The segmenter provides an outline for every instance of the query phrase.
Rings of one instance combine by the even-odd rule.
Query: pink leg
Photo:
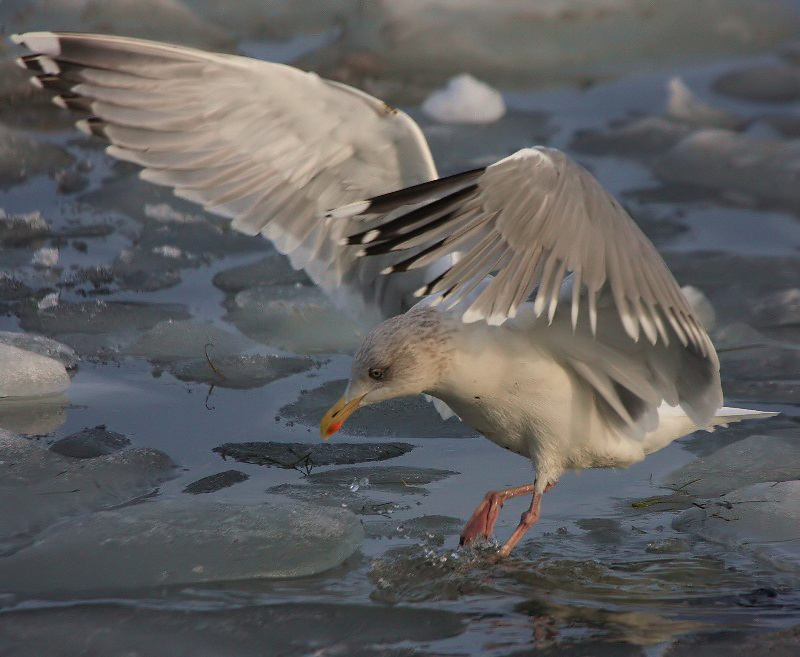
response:
[[[499,551],[499,555],[506,558],[524,535],[539,519],[542,494],[534,492],[531,504],[529,510],[522,514],[519,524],[511,536]]]
[[[479,536],[490,537],[492,533],[501,509],[505,501],[511,498],[527,494],[534,493],[535,500],[535,483],[499,491],[491,491],[486,494],[484,499],[474,512],[461,534],[460,541],[461,546],[469,544]],[[555,484],[548,484],[544,491],[550,490]],[[524,531],[516,539],[515,543],[520,539]]]

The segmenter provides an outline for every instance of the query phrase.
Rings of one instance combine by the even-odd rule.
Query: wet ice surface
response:
[[[526,460],[498,449],[455,420],[441,421],[431,404],[418,398],[360,410],[327,445],[318,440],[318,419],[343,392],[360,327],[350,324],[264,240],[237,235],[223,221],[138,180],[133,167],[107,161],[99,144],[68,130],[67,117],[31,91],[5,52],[0,60],[0,343],[46,357],[65,368],[70,383],[61,395],[0,400],[0,426],[27,437],[3,436],[0,470],[0,653],[12,655],[262,655],[329,655],[646,656],[795,654],[800,620],[800,571],[796,530],[798,463],[800,231],[796,179],[800,130],[797,48],[779,45],[800,23],[796,7],[783,2],[576,2],[508,3],[487,14],[484,3],[433,3],[424,12],[385,2],[315,5],[238,0],[230,7],[207,1],[125,3],[125,11],[89,3],[12,1],[0,9],[10,30],[53,28],[115,31],[287,59],[371,90],[418,119],[443,174],[484,165],[527,145],[542,143],[568,149],[617,195],[657,245],[682,285],[694,285],[713,306],[727,403],[782,411],[782,417],[695,435],[626,470],[567,475],[544,499],[542,520],[508,560],[499,562],[491,544],[456,552],[459,531],[485,491],[529,482],[534,476]],[[465,71],[502,92],[506,114],[481,127],[437,122],[422,113],[422,100]],[[498,541],[510,535],[528,501],[509,501],[497,526]]]

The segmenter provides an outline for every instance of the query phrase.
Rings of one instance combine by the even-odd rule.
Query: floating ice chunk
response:
[[[61,591],[122,589],[203,582],[308,576],[326,571],[340,564],[360,546],[364,533],[357,518],[350,511],[299,503],[278,497],[254,506],[224,504],[186,497],[124,506],[118,509],[101,511],[53,526],[39,535],[33,544],[0,561],[0,589],[5,592],[34,593]]]
[[[170,245],[161,245],[161,246],[152,247],[151,251],[156,255],[162,256],[167,258],[178,259],[184,255],[181,249]]]
[[[306,359],[274,356],[261,354],[226,356],[217,357],[215,348],[211,347],[209,351],[209,358],[198,359],[174,364],[169,371],[180,380],[211,384],[221,388],[244,389],[258,388],[274,381],[309,369],[313,364],[311,360]]]
[[[111,604],[95,601],[85,606],[74,602],[66,606],[44,606],[0,615],[0,653],[7,657],[31,657],[36,654],[51,657],[101,656],[108,657],[134,656],[173,657],[186,654],[195,657],[238,657],[260,655],[272,657],[299,657],[303,655],[338,655],[349,657],[430,654],[429,643],[463,634],[468,622],[460,613],[431,607],[390,606],[371,603],[359,604],[315,602],[236,604],[176,607],[169,605],[154,607],[136,604]],[[427,646],[422,653],[416,645]]]
[[[35,241],[40,240],[50,235],[50,227],[38,211],[28,213],[7,215],[4,210],[0,209],[0,246],[9,247],[21,247],[26,246]]]
[[[342,426],[341,433],[347,435],[385,436],[425,438],[445,437],[450,438],[471,437],[476,435],[474,431],[455,417],[446,421],[442,420],[432,404],[419,397],[411,397],[384,402],[379,407],[369,406],[361,409]],[[346,386],[346,381],[332,381],[306,393],[302,393],[299,399],[281,408],[279,414],[287,419],[309,425],[311,420],[321,418],[329,407],[340,397]]]
[[[666,113],[668,117],[699,126],[730,129],[736,129],[742,126],[744,122],[741,118],[710,105],[698,99],[680,77],[673,77],[668,84],[668,90],[669,94]]]
[[[184,306],[176,304],[156,304],[115,301],[107,302],[98,300],[78,303],[63,303],[42,311],[26,305],[19,309],[20,324],[23,329],[58,337],[84,356],[109,358],[118,352],[120,344],[125,344],[132,339],[133,333],[151,328],[159,322],[171,319],[186,319],[189,313]]]
[[[190,319],[188,320],[168,320],[160,322],[140,335],[124,350],[124,354],[144,357],[154,362],[167,363],[188,359],[200,359],[207,364],[205,357],[206,352],[213,362],[220,358],[245,350],[253,346],[252,342],[243,337],[224,330],[210,323]]]
[[[34,397],[46,395],[54,395],[66,390],[70,382],[70,378],[63,364],[57,360],[7,344],[0,344],[0,398],[15,397]]]
[[[783,436],[755,435],[722,448],[705,457],[700,458],[669,474],[664,481],[664,485],[696,497],[713,497],[747,485],[765,481],[780,481],[800,479],[800,445],[797,440]]]
[[[459,473],[441,469],[404,466],[385,466],[381,465],[330,469],[322,472],[313,472],[306,477],[310,484],[339,487],[348,487],[353,492],[368,485],[371,489],[385,490],[393,493],[408,494],[426,493],[424,485],[441,480]],[[353,490],[352,482],[356,482],[356,490]]]
[[[688,302],[690,307],[701,324],[707,331],[711,330],[715,323],[715,313],[713,307],[708,299],[701,290],[691,285],[681,287],[681,291]]]
[[[398,537],[419,539],[428,544],[435,545],[443,545],[446,536],[457,534],[463,526],[463,519],[438,515],[427,515],[400,521],[393,519],[375,519],[365,521],[365,532],[368,537],[381,538],[391,538]]]
[[[37,308],[40,310],[44,310],[48,309],[58,305],[60,298],[60,292],[54,292],[46,295],[40,299],[37,303]]]
[[[112,431],[108,431],[103,424],[93,428],[87,428],[56,441],[49,447],[50,451],[72,458],[93,458],[117,452],[129,446],[131,441],[123,435]]]
[[[0,343],[10,345],[45,356],[56,359],[62,362],[66,369],[70,370],[76,367],[80,359],[73,349],[55,340],[38,335],[26,333],[21,333],[5,331],[0,331]]]
[[[144,213],[147,218],[152,219],[161,223],[168,223],[189,224],[204,223],[205,219],[200,215],[183,213],[176,210],[170,205],[166,203],[146,203],[144,206]]]
[[[51,175],[73,163],[73,158],[63,148],[47,143],[36,141],[21,133],[0,124],[0,185],[10,185],[19,183],[31,176],[46,173]]]
[[[800,67],[787,63],[777,61],[772,63],[754,65],[724,74],[713,83],[714,90],[720,93],[753,101],[780,102],[790,102],[800,99]]]
[[[49,268],[54,267],[57,265],[59,258],[59,249],[46,247],[37,250],[33,255],[30,262],[35,266]]]
[[[429,116],[443,123],[491,123],[498,120],[505,114],[506,108],[501,94],[493,88],[468,74],[463,74],[450,79],[446,88],[436,91],[426,99],[422,105],[422,110]]]
[[[576,134],[570,147],[581,152],[602,154],[613,153],[643,160],[647,160],[668,150],[692,133],[692,126],[657,116],[650,116],[617,123],[600,130],[580,130]]]
[[[800,208],[800,187],[796,183],[800,168],[800,141],[778,141],[758,139],[724,130],[705,129],[696,132],[682,141],[656,161],[654,168],[657,174],[664,180],[714,188],[737,195],[747,195],[761,200],[796,208]]]
[[[639,0],[605,0],[601,2],[582,0],[509,0],[489,5],[483,0],[426,0],[410,3],[385,0],[370,4],[370,11],[345,15],[343,35],[335,47],[340,58],[331,63],[331,53],[325,53],[328,64],[347,74],[397,78],[405,83],[439,81],[466,70],[479,77],[519,85],[584,83],[632,72],[685,64],[687,56],[694,61],[719,58],[727,53],[761,52],[797,35],[800,18],[789,2],[715,2]]]
[[[212,450],[224,458],[230,457],[241,462],[278,467],[288,469],[312,468],[317,466],[351,464],[386,460],[400,456],[412,450],[413,444],[393,442],[369,443],[321,443],[248,442],[246,443],[226,443]]]
[[[710,541],[740,548],[781,568],[800,570],[800,536],[797,531],[800,526],[800,481],[796,479],[789,481],[768,481],[738,488],[721,497],[709,500],[704,505],[687,510],[677,517],[673,523],[675,529],[692,533]]]
[[[234,485],[240,483],[249,479],[249,475],[237,470],[227,470],[200,479],[186,486],[182,491],[190,494],[202,494],[211,493]]]
[[[225,318],[251,338],[268,345],[297,353],[334,352],[354,349],[362,332],[362,328],[336,309],[319,289],[300,285],[260,287],[242,291],[236,295],[233,307]]]
[[[218,24],[200,17],[190,6],[196,3],[182,0],[119,0],[98,3],[94,0],[50,0],[38,8],[34,15],[29,15],[27,19],[17,19],[17,29],[44,30],[56,25],[62,30],[119,34],[135,34],[139,37],[203,47],[210,49],[231,49],[233,45],[230,35]]]
[[[237,293],[250,288],[266,285],[273,285],[310,284],[308,277],[303,271],[293,269],[285,256],[277,253],[273,253],[263,259],[251,264],[239,266],[219,272],[213,279],[213,283],[217,288],[227,292]]]
[[[756,322],[760,326],[768,327],[775,326],[793,326],[800,325],[800,288],[796,287],[779,291],[767,295],[756,304],[753,310]]]
[[[174,476],[174,463],[163,453],[154,449],[138,448],[89,459],[73,459],[39,448],[30,441],[0,429],[0,508],[7,510],[0,515],[0,554],[11,552],[32,541],[37,533],[49,525],[66,517],[120,504],[151,491],[157,484]]]

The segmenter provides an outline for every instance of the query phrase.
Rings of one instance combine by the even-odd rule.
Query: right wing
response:
[[[323,210],[434,179],[437,175],[428,146],[418,126],[404,113],[363,92],[284,65],[132,38],[83,34],[34,32],[11,37],[34,53],[17,61],[35,74],[34,84],[56,91],[55,104],[89,114],[77,126],[110,142],[107,153],[143,167],[142,179],[174,188],[176,195],[201,204],[206,210],[230,218],[235,229],[253,235],[260,233],[269,238],[297,269],[302,269],[341,306],[370,324],[403,311],[414,304],[412,293],[425,278],[419,273],[389,280],[377,274],[386,263],[360,258],[338,243],[354,226],[346,222],[323,219]]]

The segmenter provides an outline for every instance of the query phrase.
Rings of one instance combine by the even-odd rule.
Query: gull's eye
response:
[[[370,368],[368,372],[369,377],[374,380],[379,381],[383,379],[385,372],[385,368]]]

